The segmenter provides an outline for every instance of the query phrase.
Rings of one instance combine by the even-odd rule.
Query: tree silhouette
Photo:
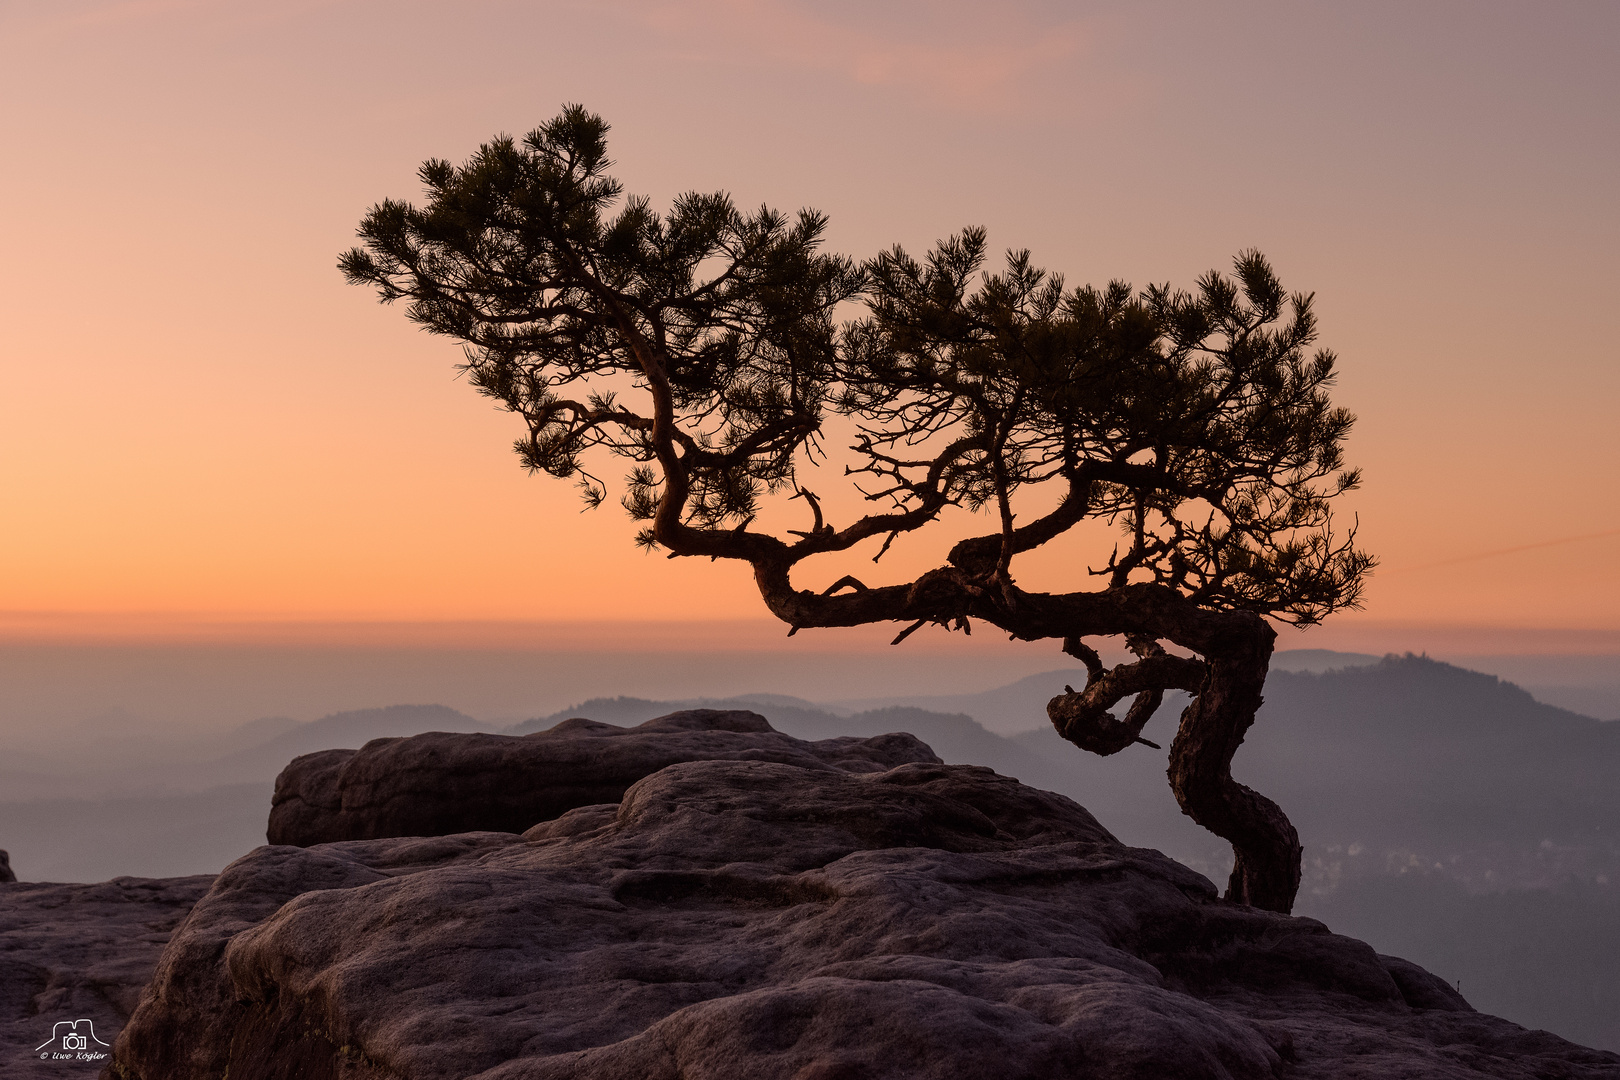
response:
[[[411,320],[463,342],[468,379],[526,422],[515,449],[528,469],[575,480],[592,507],[609,494],[596,463],[613,454],[630,463],[621,499],[649,548],[749,563],[765,606],[791,629],[902,622],[895,644],[928,623],[966,631],[978,620],[1021,640],[1055,639],[1087,668],[1086,686],[1054,696],[1047,713],[1063,738],[1104,756],[1133,745],[1168,689],[1192,693],[1170,752],[1169,781],[1185,813],[1234,845],[1229,898],[1286,913],[1299,886],[1301,850],[1295,830],[1276,804],[1232,779],[1229,765],[1258,709],[1275,634],[1269,620],[1307,625],[1356,602],[1372,559],[1333,531],[1330,501],[1359,482],[1340,457],[1353,417],[1329,401],[1334,355],[1306,350],[1317,334],[1309,295],[1287,294],[1258,252],[1240,254],[1231,277],[1211,271],[1188,293],[1165,286],[1070,288],[1018,251],[988,274],[984,231],[967,228],[918,260],[897,247],[863,264],[821,251],[822,215],[739,211],[725,194],[684,194],[662,215],[610,178],[603,121],[573,105],[522,141],[498,137],[461,166],[430,159],[420,170],[427,206],[386,201],[371,209],[340,266],[351,282],[375,286],[384,302],[406,299]],[[879,558],[897,538],[943,522],[948,507],[982,512],[992,522],[957,540],[945,564],[904,583],[869,585],[848,574],[817,589],[794,584],[798,563],[874,541]],[[1094,518],[1114,525],[1118,538],[1104,564],[1077,576],[1095,587],[1069,592],[1025,591],[1012,573],[1017,558]],[[852,462],[831,482],[855,484],[869,510],[838,524],[809,484],[829,479],[823,423],[835,417],[852,436]],[[758,523],[769,498],[802,500],[805,528],[776,534]],[[1086,638],[1122,637],[1135,658],[1109,669]],[[865,302],[865,315],[841,324],[847,301]]]

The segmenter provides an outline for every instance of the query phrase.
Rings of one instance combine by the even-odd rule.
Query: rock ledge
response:
[[[620,799],[579,806],[526,830],[261,848],[228,867],[175,935],[115,1052],[116,1075],[144,1080],[453,1078],[857,1080],[882,1077],[1425,1077],[1620,1078],[1620,1058],[1476,1013],[1439,978],[1312,922],[1222,902],[1208,880],[1155,852],[1124,847],[1076,803],[982,769],[919,760],[854,772],[807,755],[801,763],[718,757],[669,764],[633,783]]]
[[[526,736],[434,732],[406,738],[373,739],[359,750],[330,750],[296,757],[277,778],[267,833],[270,843],[302,846],[344,840],[436,835],[485,830],[517,832],[579,806],[618,802],[634,782],[677,762],[704,760],[757,760],[815,769],[872,772],[915,761],[940,761],[925,744],[907,734],[806,742],[773,730],[763,716],[744,710],[695,709],[678,712],[629,728],[575,718]]]

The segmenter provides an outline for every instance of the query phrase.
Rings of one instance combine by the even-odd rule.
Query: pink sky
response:
[[[660,202],[683,190],[725,188],[743,205],[814,206],[831,215],[831,245],[861,257],[898,241],[915,250],[969,223],[1077,281],[1188,282],[1251,245],[1267,253],[1289,287],[1316,291],[1324,341],[1341,356],[1340,400],[1362,418],[1349,446],[1367,481],[1346,503],[1382,564],[1358,613],[1299,643],[1377,650],[1404,626],[1480,634],[1551,628],[1610,643],[1620,628],[1620,366],[1615,337],[1620,163],[1620,9],[1609,3],[1297,4],[406,3],[16,2],[0,8],[0,137],[3,141],[1,470],[0,634],[163,633],[163,626],[409,622],[756,619],[762,614],[744,568],[641,556],[616,510],[582,515],[568,485],[525,476],[508,450],[515,424],[452,377],[459,352],[343,282],[333,263],[372,201],[418,195],[413,171],[426,156],[460,159],[497,132],[524,132],[576,100],[605,115],[626,187]]]

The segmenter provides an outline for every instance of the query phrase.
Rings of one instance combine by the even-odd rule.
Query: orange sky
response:
[[[417,193],[413,170],[428,155],[459,159],[497,131],[524,132],[573,100],[603,113],[626,187],[661,201],[683,190],[727,188],[741,204],[814,205],[831,215],[833,247],[861,256],[898,241],[916,250],[970,222],[988,226],[994,246],[1024,246],[1072,280],[1190,281],[1249,245],[1267,252],[1288,287],[1316,291],[1324,341],[1341,355],[1340,399],[1362,418],[1349,447],[1366,485],[1346,503],[1382,562],[1364,612],[1317,640],[1367,649],[1379,626],[1620,630],[1620,366],[1613,328],[1620,245],[1619,8],[1609,4],[1025,4],[671,3],[47,2],[0,8],[0,136],[6,148],[0,224],[0,492],[0,635],[67,626],[245,625],[253,622],[754,619],[761,614],[745,569],[638,554],[631,524],[611,509],[582,515],[567,484],[525,477],[508,449],[515,425],[452,377],[459,352],[343,282],[333,265],[370,202]]]

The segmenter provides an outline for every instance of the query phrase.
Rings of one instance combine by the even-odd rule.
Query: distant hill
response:
[[[345,711],[304,723],[284,717],[267,717],[214,732],[161,730],[156,734],[67,730],[51,750],[7,748],[0,756],[0,803],[45,798],[105,799],[195,792],[230,783],[271,781],[292,757],[322,749],[360,746],[372,738],[416,734],[431,730],[462,731],[494,731],[500,729],[442,705],[396,705],[382,708]]]
[[[888,698],[834,701],[830,706],[843,711],[869,711],[886,708],[905,707],[918,708],[937,713],[959,713],[968,715],[985,728],[1000,735],[1008,735],[1047,726],[1045,707],[1048,700],[1061,691],[1064,684],[1083,685],[1087,674],[1082,667],[1040,673],[991,690],[969,694],[937,695],[914,695]]]
[[[510,730],[517,735],[544,729],[575,716],[626,726],[634,725],[679,709],[705,707],[753,710],[767,717],[777,729],[803,739],[818,740],[848,735],[869,736],[905,730],[927,742],[942,759],[950,763],[988,764],[1005,775],[1019,776],[1041,772],[1039,759],[1018,745],[996,735],[965,714],[945,714],[915,707],[894,706],[841,715],[804,700],[780,695],[748,695],[724,699],[692,699],[681,701],[654,701],[625,697],[591,700],[551,715],[523,723]]]
[[[1008,685],[977,693],[944,695],[914,695],[884,698],[835,700],[820,706],[835,712],[847,713],[901,706],[920,708],[933,712],[967,714],[988,730],[1004,736],[1048,728],[1044,706],[1066,684],[1082,686],[1087,675],[1083,668],[1073,667],[1035,674]],[[1316,649],[1282,651],[1273,656],[1273,672],[1320,672],[1378,664],[1380,656]]]
[[[502,730],[442,705],[396,705],[388,707],[341,712],[288,728],[278,724],[279,732],[266,740],[197,766],[221,780],[273,779],[293,757],[323,749],[358,748],[374,738],[409,736],[429,731],[468,732],[491,732]]]
[[[1417,655],[1387,656],[1371,664],[1326,671],[1281,669],[1273,673],[1267,684],[1267,708],[1277,714],[1300,717],[1300,722],[1316,733],[1332,729],[1416,736],[1497,733],[1593,732],[1603,726],[1601,721],[1536,701],[1528,691],[1502,679]]]
[[[1269,667],[1274,671],[1307,672],[1316,673],[1377,664],[1382,658],[1378,655],[1335,651],[1323,649],[1293,649],[1277,651],[1273,656]]]
[[[100,881],[117,875],[170,876],[216,872],[244,852],[263,842],[274,778],[294,756],[331,747],[357,747],[374,738],[412,735],[427,731],[492,731],[497,729],[442,705],[398,705],[385,708],[347,711],[302,724],[277,717],[254,722],[221,735],[217,743],[188,747],[189,759],[131,762],[143,772],[151,791],[100,793],[81,776],[74,783],[42,770],[52,762],[31,762],[39,771],[0,777],[0,846],[10,850],[13,866],[25,880]],[[210,746],[236,747],[251,744],[210,759],[201,757]],[[77,762],[69,758],[53,764],[71,770]]]
[[[1376,841],[1379,847],[1443,852],[1456,861],[1447,873],[1472,887],[1548,885],[1566,875],[1590,879],[1589,856],[1553,856],[1563,848],[1598,853],[1620,842],[1620,724],[1602,722],[1538,702],[1514,684],[1420,657],[1389,657],[1376,665],[1322,674],[1278,673],[1268,680],[1265,705],[1233,771],[1286,805],[1304,834],[1326,847]]]

